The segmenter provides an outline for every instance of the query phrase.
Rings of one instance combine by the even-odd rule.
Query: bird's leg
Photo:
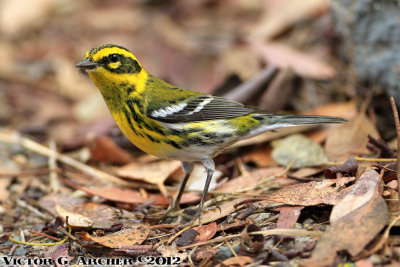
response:
[[[185,174],[185,176],[181,184],[177,195],[171,204],[167,211],[167,213],[174,211],[178,211],[180,208],[180,206],[179,206],[182,195],[185,189],[186,185],[194,166],[194,163],[192,162],[186,162],[182,161],[182,168]]]
[[[199,216],[199,224],[201,225],[202,214],[204,202],[208,191],[211,180],[215,170],[215,164],[213,160],[211,159],[205,159],[207,160],[203,160],[202,163],[206,170],[207,174],[207,176],[205,184],[200,202],[192,221],[196,220]]]

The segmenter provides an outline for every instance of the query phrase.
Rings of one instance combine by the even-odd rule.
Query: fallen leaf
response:
[[[103,162],[107,162],[121,164],[126,164],[133,161],[133,157],[127,152],[118,146],[110,137],[106,136],[94,136],[88,138],[86,144],[90,151],[91,157],[97,161]]]
[[[186,190],[194,190],[203,191],[207,175],[204,166],[200,164],[195,164],[186,186]],[[210,191],[215,189],[216,185],[216,180],[220,178],[222,176],[222,172],[218,170],[215,170],[210,183],[209,189]]]
[[[292,168],[297,169],[297,168],[318,166],[326,164],[328,161],[323,149],[320,145],[312,141],[303,135],[295,134],[272,142],[273,150],[272,154],[272,158],[280,165],[287,166],[293,162]]]
[[[91,195],[95,195],[103,198],[108,200],[125,203],[134,204],[142,204],[153,200],[152,205],[157,206],[168,206],[172,200],[160,194],[147,194],[147,197],[142,196],[139,192],[134,190],[116,187],[96,188],[82,187],[76,186],[81,190]],[[191,203],[198,201],[201,197],[197,194],[191,193],[183,193],[180,203],[184,204]]]
[[[195,238],[200,234],[194,229],[190,228],[190,229],[185,230],[176,242],[176,245],[180,247],[183,247],[191,244],[195,242]]]
[[[267,63],[280,68],[285,69],[289,69],[301,77],[322,80],[328,79],[332,79],[336,74],[334,69],[328,64],[310,55],[290,47],[284,44],[276,42],[263,42],[251,41],[252,47],[263,56]]]
[[[202,225],[192,228],[198,232],[198,234],[195,239],[195,242],[201,242],[206,241],[210,239],[216,234],[217,230],[217,225],[214,221],[214,223],[203,225]]]
[[[78,213],[68,211],[63,208],[59,205],[55,203],[55,207],[57,211],[58,215],[66,221],[66,217],[68,217],[68,224],[72,227],[77,227],[88,228],[93,226],[93,221],[89,218]]]
[[[276,163],[273,159],[271,155],[272,155],[272,148],[269,143],[265,143],[258,146],[253,150],[252,151],[247,153],[242,157],[245,162],[249,162],[249,161],[254,163],[259,167],[269,167],[275,165],[276,165]]]
[[[356,183],[352,187],[348,194],[338,203],[333,207],[330,217],[331,224],[350,213],[371,201],[377,188],[380,184],[380,179],[378,174],[374,169],[369,169],[364,172]]]
[[[76,205],[73,208],[74,211],[86,217],[90,218],[93,223],[92,228],[101,229],[109,229],[118,222],[116,218],[116,214],[119,214],[119,210],[110,206],[104,204],[92,202],[88,202]]]
[[[261,231],[262,229],[258,226],[254,224],[248,224],[243,230],[240,234],[240,238],[241,246],[251,253],[253,253],[261,251],[264,247],[265,239],[263,235],[261,234],[252,234],[250,233]]]
[[[291,0],[289,1],[266,1],[268,4],[265,9],[263,16],[261,16],[262,20],[258,22],[250,33],[250,38],[257,40],[261,40],[270,39],[292,26],[297,22],[314,16],[324,10],[327,10],[329,6],[329,1],[325,0],[311,0],[303,1]]]
[[[289,206],[287,207],[281,207],[277,209],[280,212],[278,220],[276,226],[276,228],[289,229],[293,229],[301,213],[301,210],[305,207],[301,206]]]
[[[116,248],[129,247],[129,246],[142,244],[147,238],[150,232],[150,230],[146,227],[140,227],[137,229],[126,229],[110,234],[111,235],[97,237],[87,234],[87,238],[96,242],[106,247],[112,248]]]
[[[231,214],[236,210],[234,206],[238,203],[247,199],[248,198],[240,198],[226,202],[211,210],[210,210],[203,212],[202,221],[203,225],[208,223],[213,222],[221,218],[223,218]],[[198,223],[198,218],[194,223]]]
[[[375,190],[373,198],[362,206],[345,215],[332,223],[328,231],[324,233],[318,242],[312,254],[311,258],[301,263],[305,266],[331,266],[335,261],[337,256],[337,252],[345,250],[349,252],[351,256],[355,256],[362,252],[367,245],[371,242],[387,223],[388,215],[388,209],[384,200],[380,194],[379,190]],[[379,174],[372,170],[368,170],[366,175],[370,176],[374,176],[373,180],[379,179]]]
[[[219,265],[217,266],[224,266],[241,267],[247,265],[253,261],[251,257],[245,256],[235,256],[237,257],[232,257],[225,260]]]
[[[151,184],[155,184],[159,186],[160,190],[164,196],[167,196],[168,194],[163,184],[168,177],[181,166],[181,161],[165,160],[161,161],[153,162],[147,164],[135,162],[133,162],[124,166],[114,168],[115,172],[120,176],[128,178],[137,180],[141,180]]]
[[[79,187],[81,190],[91,195],[94,195],[99,196],[105,199],[118,202],[129,203],[143,203],[147,201],[138,191],[136,191],[129,189],[113,187],[99,188]]]
[[[367,149],[368,139],[368,135],[370,135],[377,139],[379,138],[379,134],[374,124],[363,114],[359,114],[359,115],[345,124],[343,124],[331,130],[328,135],[325,145],[326,154],[329,160],[334,161],[344,161],[353,156],[358,156],[372,153]]]
[[[233,192],[250,187],[256,184],[259,180],[264,178],[273,177],[273,176],[283,172],[285,170],[281,167],[274,167],[270,168],[263,168],[255,170],[240,176],[236,177],[216,188],[217,191],[224,192]],[[275,182],[273,179],[272,183]]]
[[[326,179],[319,182],[315,181],[310,182],[306,183],[297,184],[285,187],[280,190],[269,195],[263,198],[268,201],[273,201],[290,205],[305,206],[312,206],[322,204],[334,205],[338,203],[349,191],[352,187],[344,187],[351,181],[355,180],[355,177],[343,177],[345,178],[331,179]]]
[[[324,174],[325,178],[333,178],[337,177],[338,174],[342,176],[346,175],[347,176],[353,176],[356,174],[358,167],[358,165],[355,159],[352,157],[342,164],[337,166],[335,166],[325,169]]]

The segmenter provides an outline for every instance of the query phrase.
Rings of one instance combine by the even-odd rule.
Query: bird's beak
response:
[[[96,68],[99,64],[95,62],[93,62],[89,59],[85,59],[76,64],[76,67],[78,67],[84,70],[92,70]]]

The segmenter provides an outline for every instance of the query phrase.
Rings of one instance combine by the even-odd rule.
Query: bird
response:
[[[181,183],[178,193],[168,208],[167,213],[180,209],[180,201],[189,177],[196,162],[202,163],[206,172],[206,176],[204,188],[198,207],[192,218],[193,222],[197,217],[201,221],[204,203],[215,168],[214,157],[221,153],[224,148],[238,141],[272,130],[285,127],[308,124],[343,123],[345,119],[336,117],[312,115],[295,115],[273,114],[224,98],[180,88],[152,75],[146,71],[136,57],[127,49],[121,46],[112,44],[105,44],[91,48],[85,55],[83,60],[76,64],[77,67],[87,72],[89,76],[101,93],[114,119],[121,130],[132,143],[145,152],[156,156],[162,159],[172,159],[180,161],[185,175]]]

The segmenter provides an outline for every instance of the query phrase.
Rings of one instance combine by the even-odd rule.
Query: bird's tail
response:
[[[314,115],[288,115],[266,114],[261,114],[253,114],[253,119],[260,121],[259,125],[255,127],[251,127],[241,138],[244,139],[257,135],[266,131],[275,130],[280,128],[293,126],[300,125],[325,124],[330,123],[344,123],[348,121],[344,119],[337,117],[324,116]]]
[[[348,121],[342,118],[329,116],[309,115],[286,115],[266,114],[262,115],[267,119],[270,124],[276,124],[274,123],[281,124],[297,125],[312,124],[317,124],[338,123],[344,123]]]

